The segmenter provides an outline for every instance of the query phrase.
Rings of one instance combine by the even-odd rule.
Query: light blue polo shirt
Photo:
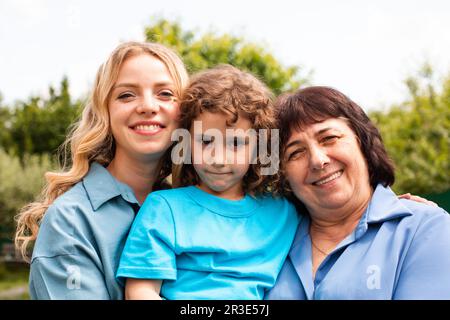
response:
[[[132,190],[126,185],[119,182],[103,167],[97,163],[92,163],[89,171],[82,181],[78,183],[58,198],[48,209],[43,218],[33,252],[30,271],[30,294],[32,299],[123,299],[123,287],[116,281],[115,276],[120,257],[126,238],[139,206]]]
[[[298,218],[294,206],[285,199],[268,197],[255,198],[247,195],[242,199],[234,201],[220,198],[205,192],[194,186],[153,192],[145,201],[134,222],[124,249],[117,274],[118,278],[163,279],[160,296],[170,300],[179,299],[262,299],[266,291],[271,288],[274,284],[292,243],[298,223]]]
[[[274,287],[265,298],[268,299],[450,299],[450,216],[442,209],[407,200],[401,200],[388,188],[378,185],[368,207],[354,231],[339,244],[335,249],[320,265],[313,282],[312,273],[311,242],[309,234],[309,218],[304,217],[300,223],[292,248]]]

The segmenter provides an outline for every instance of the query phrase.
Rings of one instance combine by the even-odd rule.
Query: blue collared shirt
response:
[[[116,281],[115,276],[123,246],[139,205],[130,187],[118,181],[103,167],[97,163],[93,163],[85,178],[55,200],[44,216],[33,252],[30,271],[30,294],[32,299],[123,299],[123,287]]]
[[[324,260],[318,268],[314,280],[312,274],[311,240],[309,234],[309,218],[304,216],[300,224],[288,257],[273,289],[266,295],[266,299],[450,299],[450,216],[442,209],[407,200],[399,200],[391,189],[378,185],[366,210],[354,231],[341,242]]]

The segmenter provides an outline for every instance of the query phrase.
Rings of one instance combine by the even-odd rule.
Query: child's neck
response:
[[[201,182],[201,183],[197,185],[197,187],[206,192],[215,196],[226,199],[231,200],[241,200],[245,195],[241,182],[231,187],[226,190],[220,191],[216,191],[210,188],[204,183]]]

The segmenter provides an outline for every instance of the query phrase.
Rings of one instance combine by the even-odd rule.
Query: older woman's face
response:
[[[332,118],[309,126],[304,130],[293,132],[288,142],[285,154],[285,167],[287,179],[296,197],[302,201],[310,211],[323,212],[324,209],[337,209],[350,205],[362,197],[370,197],[370,184],[367,163],[362,153],[356,136],[344,119]]]

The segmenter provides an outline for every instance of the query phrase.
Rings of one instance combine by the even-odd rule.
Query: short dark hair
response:
[[[277,125],[280,130],[280,146],[281,154],[284,155],[286,145],[294,130],[301,130],[310,125],[316,123],[332,118],[344,118],[357,137],[363,155],[367,162],[369,174],[370,184],[374,189],[379,183],[386,187],[392,185],[395,180],[394,167],[393,162],[389,157],[383,144],[381,135],[374,124],[359,105],[354,102],[345,95],[337,90],[329,87],[318,86],[308,87],[309,88],[300,89],[293,93],[287,93],[280,96],[275,102]],[[284,189],[286,178],[281,178],[282,182],[279,187]],[[281,163],[283,168],[284,157],[281,156]]]

